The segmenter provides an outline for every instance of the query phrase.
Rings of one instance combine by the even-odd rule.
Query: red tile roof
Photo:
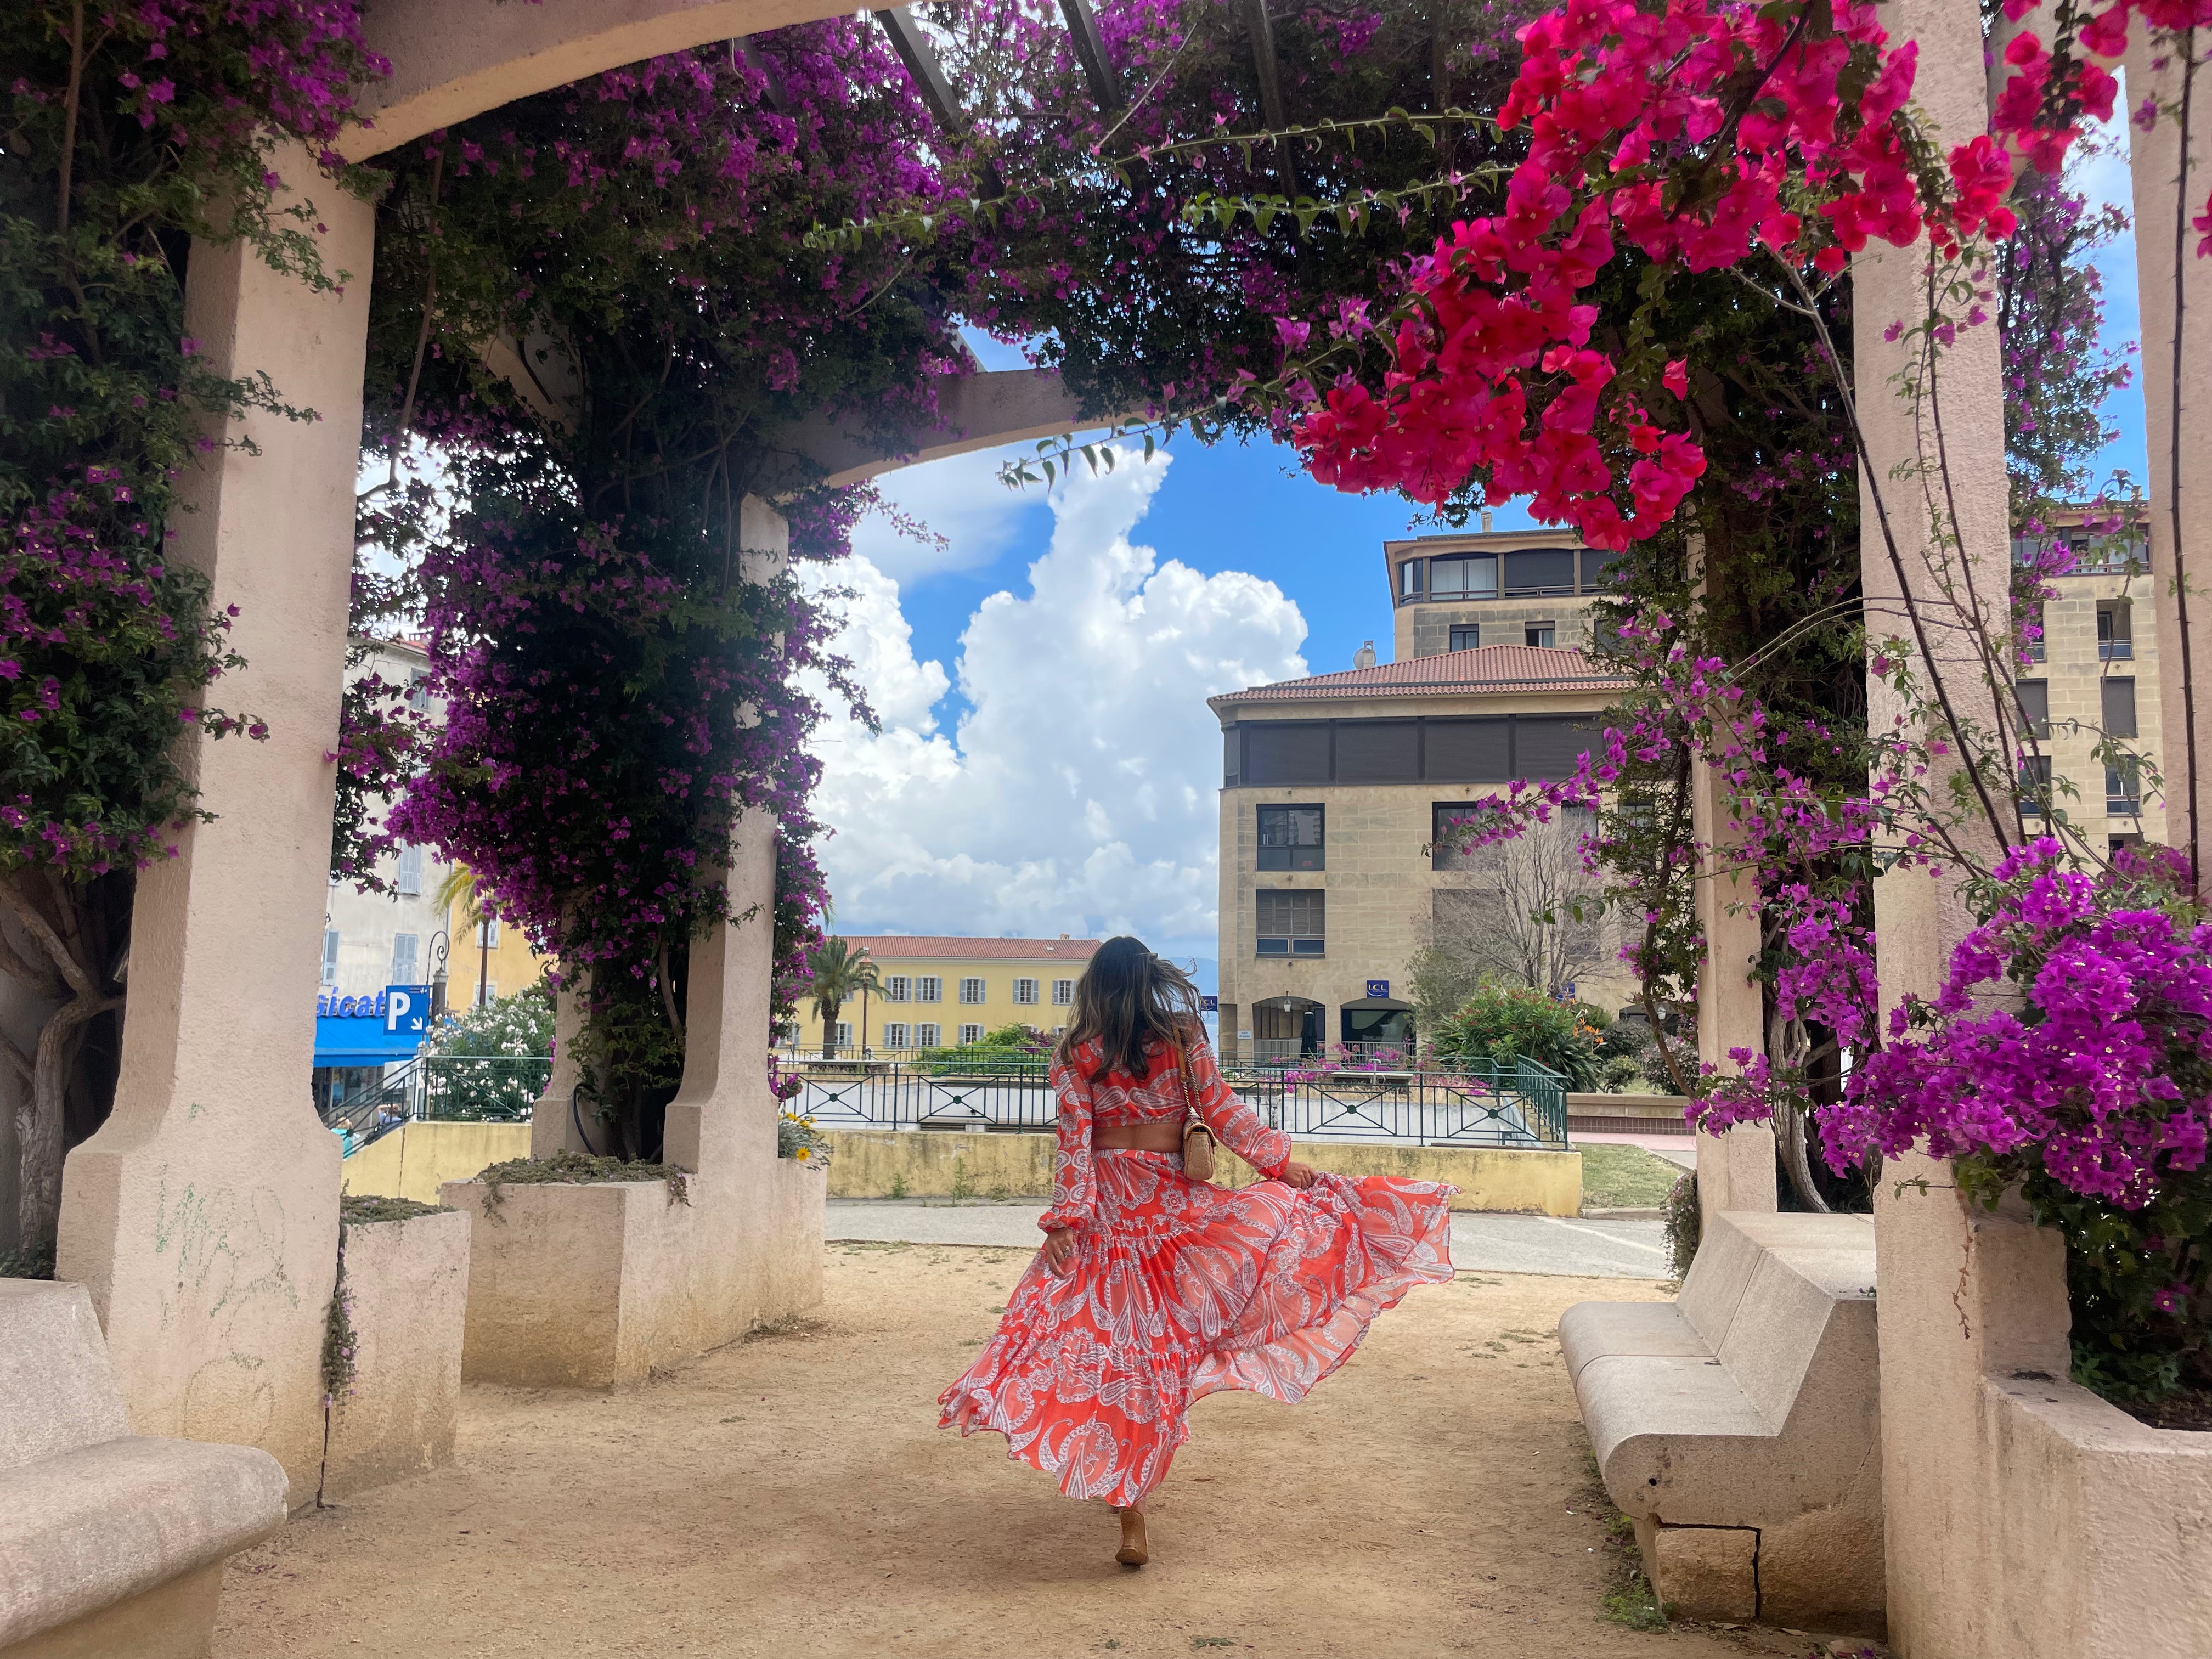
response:
[[[935,959],[1047,961],[1085,962],[1099,949],[1103,941],[1093,939],[1046,939],[956,936],[843,936],[850,945],[866,948],[869,955],[879,962]]]
[[[1260,702],[1383,697],[1425,693],[1494,693],[1554,690],[1612,690],[1632,685],[1630,678],[1600,666],[1582,652],[1570,648],[1499,645],[1415,657],[1395,662],[1254,687],[1209,699],[1212,706]]]

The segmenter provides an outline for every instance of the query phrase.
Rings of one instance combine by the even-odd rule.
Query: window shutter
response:
[[[1515,716],[1515,776],[1525,781],[1551,781],[1568,778],[1575,773],[1579,755],[1596,746],[1601,728],[1590,718],[1571,716]]]
[[[1418,781],[1418,726],[1413,720],[1362,720],[1340,722],[1337,734],[1336,781],[1340,783],[1409,783]]]
[[[2015,695],[2023,720],[2033,733],[2039,737],[2048,735],[2050,724],[2049,688],[2047,679],[2022,679],[2015,682]]]
[[[2102,722],[2105,736],[2133,738],[2138,735],[2136,681],[2133,678],[2106,678],[2102,684]]]
[[[1320,722],[1259,721],[1248,725],[1245,784],[1259,786],[1323,783],[1329,781],[1329,727]]]
[[[1522,550],[1504,554],[1504,592],[1509,596],[1573,592],[1575,585],[1575,552],[1571,550]]]
[[[1431,720],[1426,723],[1425,778],[1431,782],[1505,782],[1513,775],[1510,762],[1509,728],[1506,717]]]

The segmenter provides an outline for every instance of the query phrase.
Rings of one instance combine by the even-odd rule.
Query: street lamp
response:
[[[434,1019],[442,1017],[445,1012],[447,980],[447,960],[450,954],[450,936],[447,929],[441,927],[430,937],[426,951],[426,960],[430,969],[431,1013]]]

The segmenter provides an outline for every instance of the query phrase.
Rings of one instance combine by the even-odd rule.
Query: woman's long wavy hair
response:
[[[1115,1069],[1141,1078],[1148,1067],[1147,1048],[1155,1042],[1168,1046],[1189,1042],[1203,1034],[1200,994],[1189,976],[1130,935],[1109,939],[1094,955],[1075,988],[1071,1016],[1057,1052],[1068,1063],[1082,1043],[1097,1040],[1102,1057],[1094,1076]]]

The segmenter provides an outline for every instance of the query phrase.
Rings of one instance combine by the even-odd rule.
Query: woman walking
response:
[[[1240,1389],[1294,1403],[1352,1354],[1375,1317],[1417,1285],[1450,1279],[1449,1186],[1387,1176],[1353,1178],[1319,1173],[1291,1159],[1289,1136],[1264,1126],[1228,1089],[1205,1042],[1193,982],[1132,937],[1107,940],[1084,973],[1050,1073],[1058,1107],[1058,1162],[1043,1249],[1015,1288],[998,1331],[972,1366],[940,1396],[943,1425],[1003,1433],[1010,1455],[1056,1476],[1066,1496],[1103,1499],[1121,1511],[1120,1562],[1136,1567],[1149,1559],[1143,1505],[1186,1437],[1188,1404],[1219,1389]],[[1194,1118],[1268,1179],[1237,1192],[1187,1177],[1183,1157],[1185,1124]]]

